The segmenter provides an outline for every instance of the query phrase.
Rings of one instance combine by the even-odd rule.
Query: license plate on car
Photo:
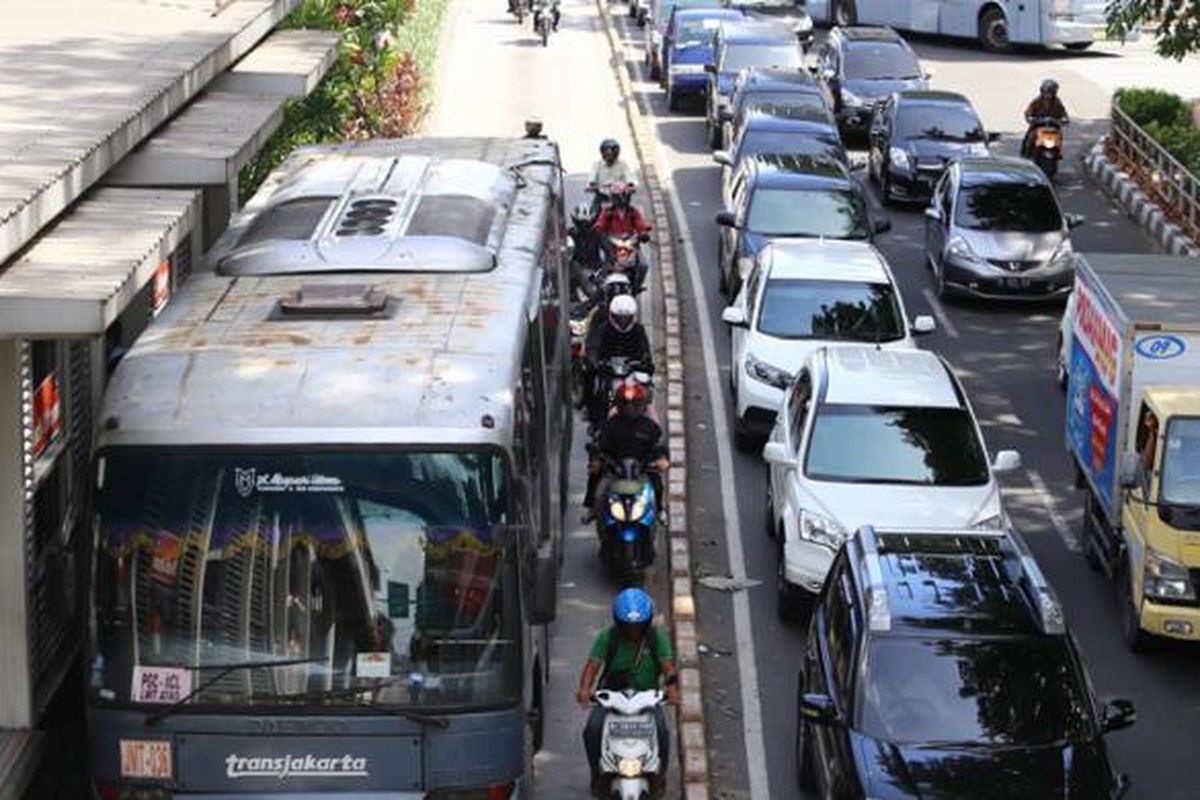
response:
[[[1002,279],[1002,285],[1007,288],[1016,289],[1027,289],[1030,285],[1030,279],[1022,277],[1006,277]]]
[[[173,768],[171,742],[167,740],[123,740],[119,740],[121,776],[127,778],[171,779],[173,775]]]
[[[608,723],[608,730],[610,737],[634,739],[644,739],[653,737],[656,733],[653,721],[630,720],[616,720]]]

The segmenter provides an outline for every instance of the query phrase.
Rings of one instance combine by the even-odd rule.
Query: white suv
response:
[[[888,265],[878,250],[865,242],[802,239],[780,239],[766,243],[733,303],[721,315],[731,330],[730,387],[736,402],[735,438],[739,447],[748,447],[755,441],[760,442],[770,431],[786,387],[811,352],[823,345],[833,343],[875,343],[886,349],[914,347],[913,334],[927,333],[935,329],[933,318],[921,315],[910,326],[900,294]]]
[[[935,354],[919,350],[887,350],[867,345],[821,348],[812,354],[786,393],[777,421],[762,454],[768,465],[768,530],[777,541],[780,556],[777,584],[780,616],[794,618],[805,595],[819,591],[831,562],[846,536],[865,524],[889,528],[999,528],[1007,524],[994,474],[1019,468],[1021,456],[1013,450],[1000,451],[990,465],[980,431],[962,387],[947,364]]]

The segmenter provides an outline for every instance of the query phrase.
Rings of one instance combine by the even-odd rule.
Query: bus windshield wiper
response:
[[[277,695],[276,699],[289,702],[298,701],[302,702],[353,697],[371,693],[373,701],[376,692],[402,682],[407,679],[396,678],[368,686],[356,687],[346,687],[287,695]],[[368,708],[379,713],[399,716],[410,721],[443,729],[449,726],[449,722],[446,718],[395,706],[371,704]]]
[[[244,669],[275,668],[323,662],[325,658],[296,658],[262,661],[251,661],[212,665],[185,666],[185,668],[193,671],[213,669],[216,673],[195,687],[181,698],[165,708],[147,716],[143,724],[146,729],[152,728],[165,719],[171,716],[195,697],[208,689],[230,673]]]

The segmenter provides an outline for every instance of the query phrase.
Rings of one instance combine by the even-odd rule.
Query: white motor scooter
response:
[[[654,709],[664,702],[665,694],[660,689],[637,692],[600,690],[593,695],[593,700],[607,712],[603,728],[599,767],[608,788],[604,798],[618,797],[622,800],[641,800],[652,797],[653,778],[666,769],[660,758]]]

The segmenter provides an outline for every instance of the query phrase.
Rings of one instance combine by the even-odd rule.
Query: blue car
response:
[[[724,8],[703,8],[687,9],[677,8],[672,14],[664,40],[666,73],[666,87],[668,106],[671,111],[678,110],[681,98],[688,95],[697,96],[703,95],[707,88],[708,78],[706,72],[707,66],[715,63],[715,51],[714,42],[717,32],[724,24],[745,19],[744,13],[739,10]]]

